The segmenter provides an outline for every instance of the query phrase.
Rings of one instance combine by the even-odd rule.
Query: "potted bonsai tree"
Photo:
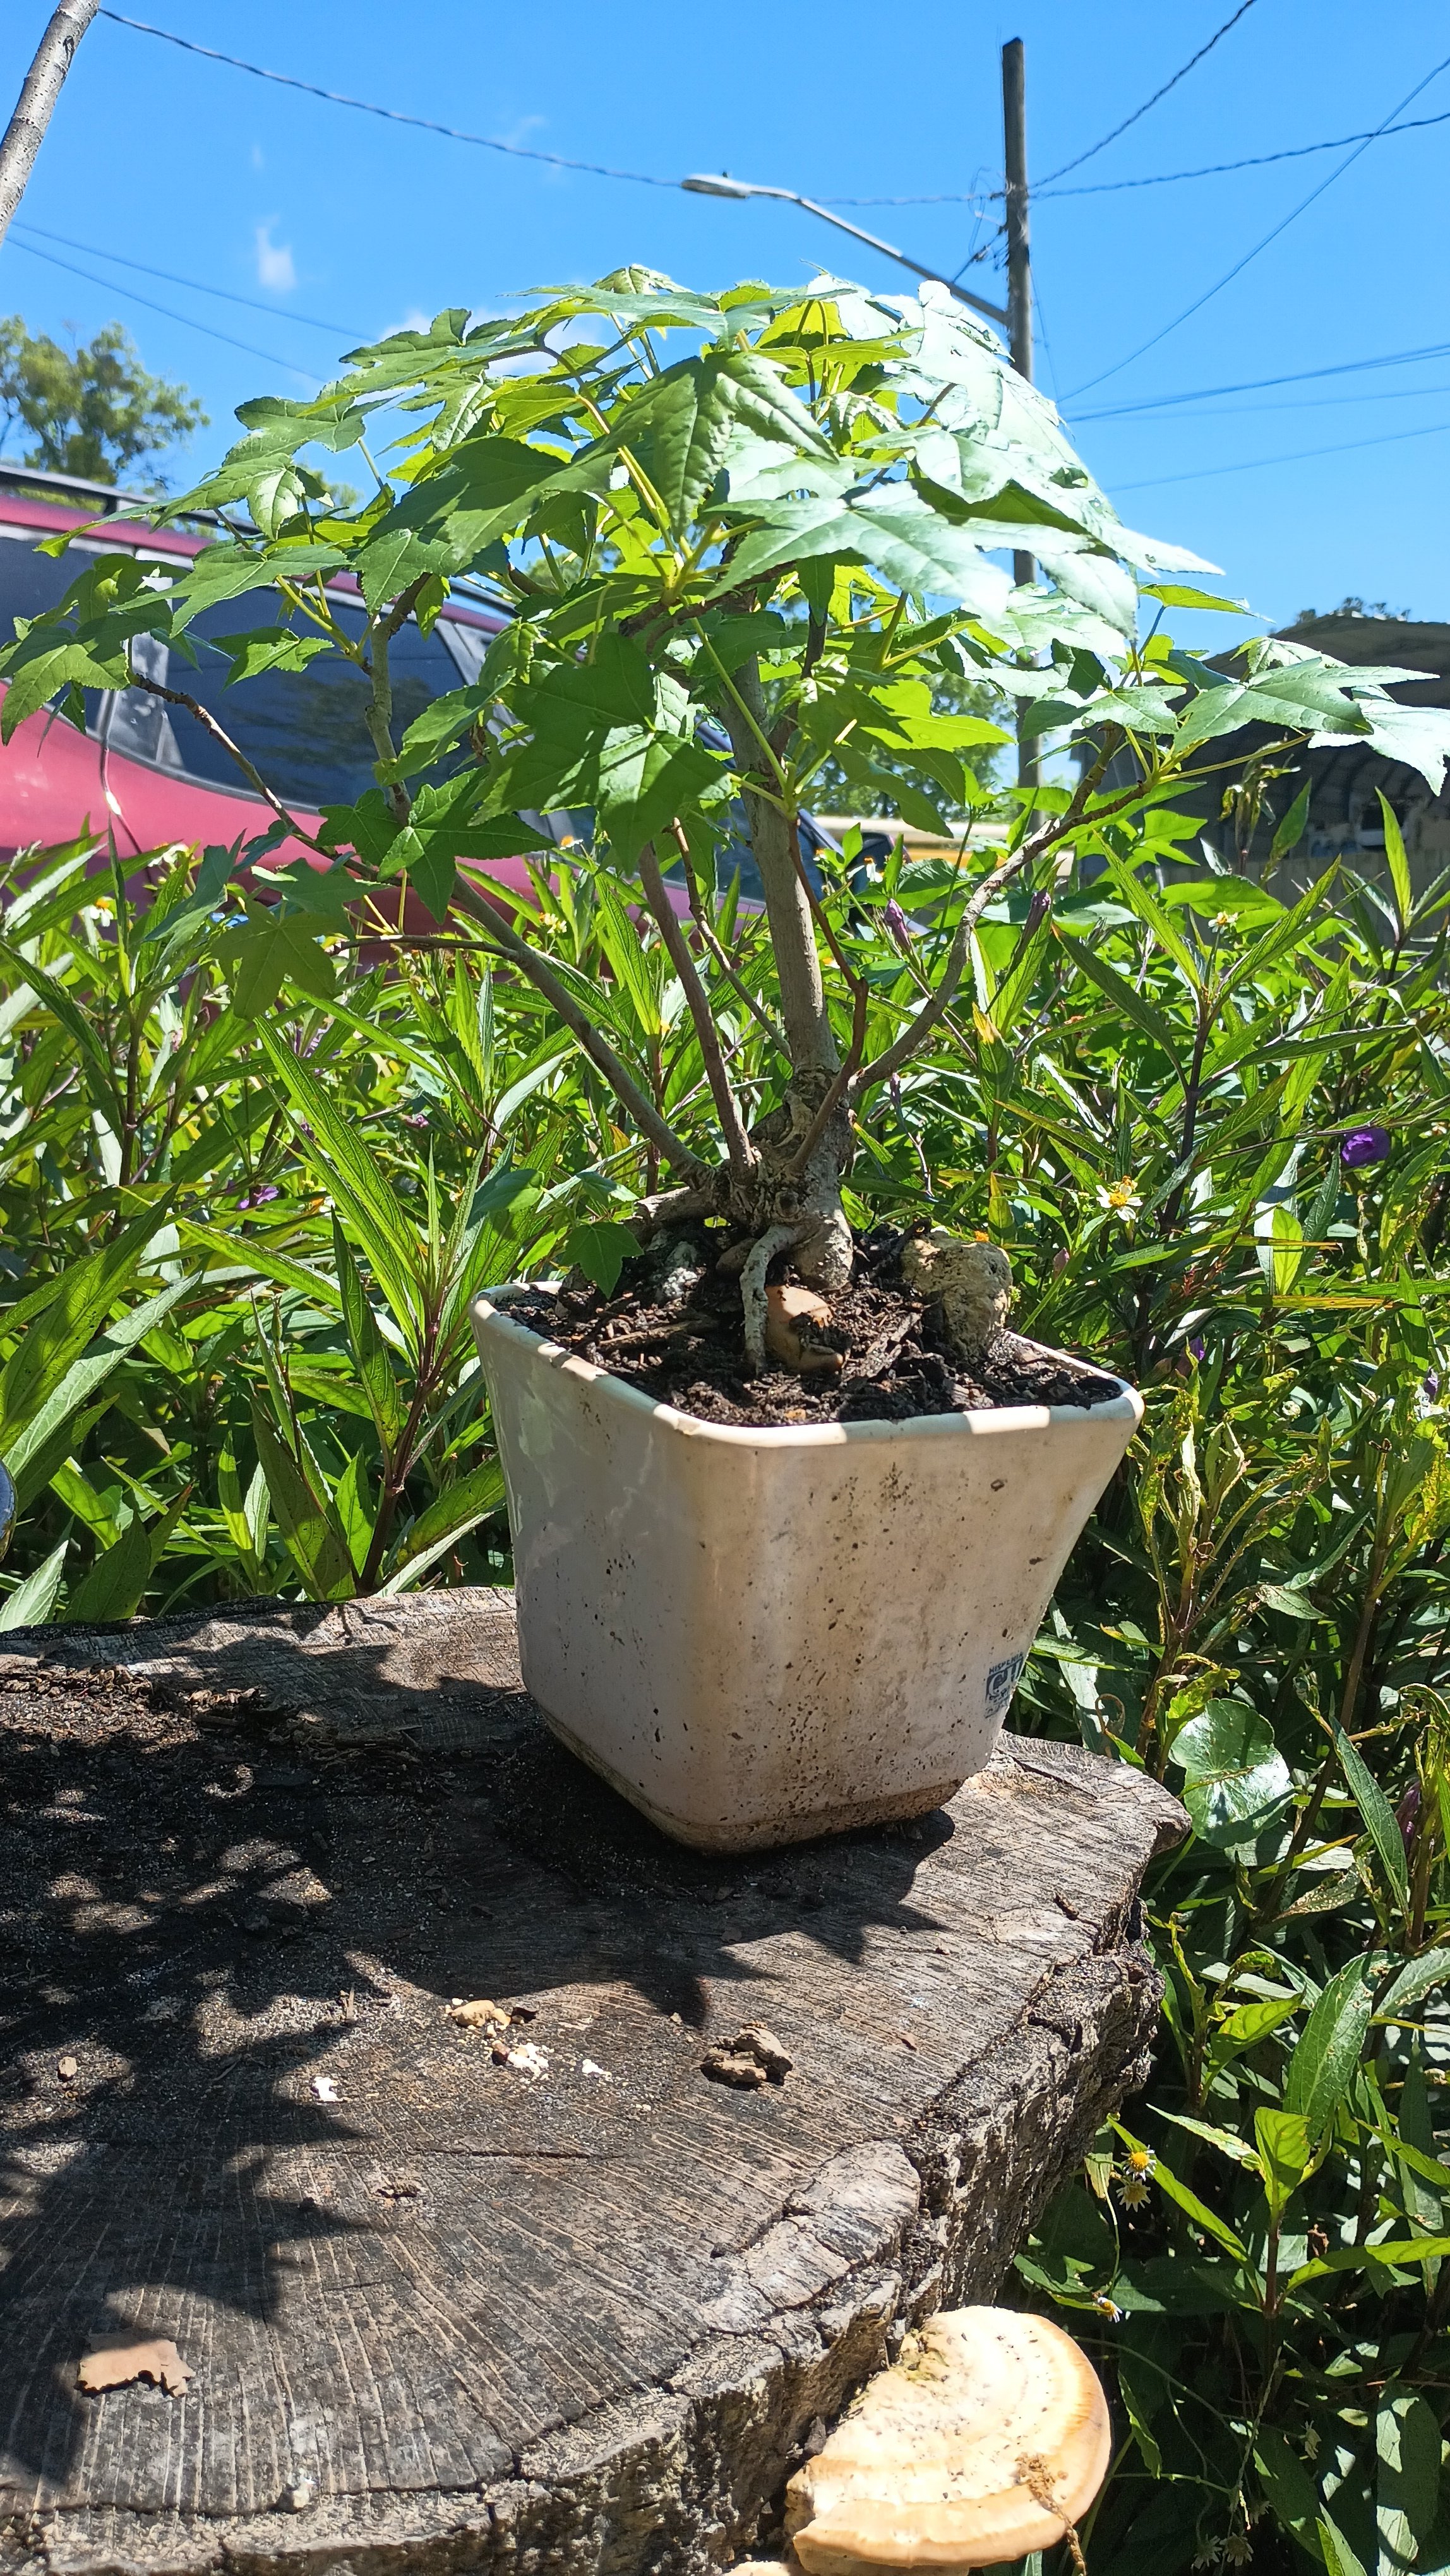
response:
[[[1190,754],[1245,723],[1268,721],[1280,737],[1368,735],[1440,783],[1446,721],[1387,694],[1396,673],[1350,668],[1283,641],[1242,646],[1223,668],[1177,649],[1164,610],[1224,606],[1181,578],[1213,568],[1131,533],[1073,452],[1050,405],[943,290],[917,300],[819,279],[807,292],[688,293],[645,270],[473,326],[463,311],[353,354],[346,373],[312,402],[258,401],[215,475],[171,507],[219,514],[217,537],[181,576],[97,555],[54,612],[0,654],[5,726],[55,700],[76,721],[87,686],[159,689],[229,743],[216,709],[186,685],[197,619],[265,592],[264,621],[221,639],[237,681],[339,652],[364,684],[377,782],[354,806],[291,812],[236,753],[276,816],[267,841],[207,854],[192,905],[216,912],[253,1010],[288,976],[325,994],[327,945],[363,905],[390,935],[476,940],[532,984],[595,1068],[642,1185],[626,1219],[578,1242],[583,1269],[560,1288],[480,1303],[477,1328],[511,1500],[525,1676],[551,1724],[672,1833],[737,1848],[929,1808],[988,1757],[1065,1556],[1140,1417],[1120,1381],[1013,1337],[999,1245],[852,1223],[852,1155],[866,1121],[897,1114],[915,1061],[994,1040],[1053,934],[1053,894],[1075,860],[1091,855],[1131,909],[1154,908],[1127,825],[1164,802]],[[808,865],[800,817],[827,772],[917,825],[1004,806],[979,785],[969,758],[1010,738],[984,704],[1080,747],[1076,787],[1022,789],[1004,799],[1008,820],[961,831],[952,863],[873,879],[850,844]],[[670,1061],[629,1059],[603,992],[587,985],[543,926],[561,900],[605,907],[622,979],[645,944],[669,960]],[[468,576],[506,610],[474,678],[404,726],[395,721],[392,648],[409,619],[425,627]],[[1016,899],[1017,952],[995,995],[976,981],[984,916]],[[500,853],[541,853],[534,905],[511,899],[485,873]],[[358,450],[376,489],[339,506],[331,460]],[[716,899],[738,859],[759,885],[760,922]],[[402,426],[387,471],[372,463],[369,426]],[[540,818],[576,819],[566,853]]]

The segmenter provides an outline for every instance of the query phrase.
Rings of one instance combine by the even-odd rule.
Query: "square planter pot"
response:
[[[1143,1413],[1140,1397],[1124,1382],[1104,1375],[1104,1400],[1091,1408],[1024,1407],[909,1420],[757,1429],[709,1424],[657,1402],[512,1320],[501,1289],[472,1308],[509,1500],[524,1682],[556,1735],[668,1834],[699,1848],[745,1851],[932,1810],[990,1760],[1023,1665],[1069,1553]]]

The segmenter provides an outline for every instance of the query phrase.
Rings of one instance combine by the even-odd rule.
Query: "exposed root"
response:
[[[838,1374],[843,1367],[844,1351],[831,1336],[831,1309],[815,1290],[791,1284],[768,1284],[765,1291],[767,1310],[765,1344],[768,1355],[782,1367],[798,1375]]]
[[[753,1242],[742,1267],[741,1283],[747,1368],[752,1375],[765,1367],[767,1318],[766,1274],[776,1254],[797,1244],[804,1229],[799,1223],[772,1225]]]

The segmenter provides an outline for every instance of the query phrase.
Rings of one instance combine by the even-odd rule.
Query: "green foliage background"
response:
[[[0,319],[0,419],[6,444],[20,432],[29,440],[21,461],[33,467],[112,485],[130,469],[150,463],[208,423],[205,411],[183,384],[150,375],[141,365],[136,349],[121,324],[105,325],[92,340],[65,347],[47,335],[31,335],[20,315]]]
[[[1161,884],[1158,861],[1194,857],[1193,825],[1164,807],[1100,833],[1072,876],[1000,902],[978,935],[972,995],[862,1129],[849,1185],[857,1223],[923,1212],[1011,1245],[1021,1328],[1132,1374],[1148,1396],[1146,1427],[1073,1558],[1013,1717],[1164,1777],[1186,1796],[1196,1831],[1145,1892],[1168,2000],[1153,2081],[1058,2200],[1018,2264],[1018,2290],[1087,2340],[1113,2393],[1121,2448],[1084,2540],[1095,2575],[1216,2563],[1441,2570],[1450,2554],[1439,2494],[1449,2298],[1443,1969],[1450,1762],[1450,1493],[1440,1251],[1450,1194],[1450,1029],[1443,888],[1415,907],[1391,836],[1392,893],[1332,876],[1294,911],[1232,874]],[[2,1619],[110,1617],[271,1592],[334,1599],[366,1587],[508,1579],[501,1487],[463,1309],[475,1286],[572,1258],[607,1259],[645,1170],[597,1077],[528,986],[494,969],[466,931],[401,955],[333,936],[271,961],[265,1007],[248,998],[246,932],[219,936],[189,853],[160,853],[132,894],[81,844],[13,871],[0,962],[0,1245],[11,1302],[0,1320],[0,1443],[21,1493]],[[599,880],[563,865],[538,885],[537,939],[591,993],[615,1046],[676,1123],[702,1135],[710,1111],[695,1037],[660,944]],[[902,1008],[963,897],[947,870],[893,870],[856,912],[847,962]],[[768,1098],[780,1071],[748,1000],[774,1000],[760,925],[723,901],[715,923],[740,987],[719,1006],[746,1097]],[[1363,1123],[1385,1128],[1383,1158],[1346,1170],[1341,1140]],[[895,899],[919,930],[903,955],[884,910]]]

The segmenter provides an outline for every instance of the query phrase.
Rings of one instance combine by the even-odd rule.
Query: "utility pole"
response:
[[[1033,377],[1032,309],[1025,101],[1025,53],[1021,38],[1011,40],[1002,48],[1002,74],[1009,345],[1013,367],[1030,383]],[[1035,787],[1040,773],[1036,737],[1022,738],[1019,729],[1018,784]],[[1033,581],[1035,566],[1030,553],[1014,552],[1014,579],[1019,585]]]

